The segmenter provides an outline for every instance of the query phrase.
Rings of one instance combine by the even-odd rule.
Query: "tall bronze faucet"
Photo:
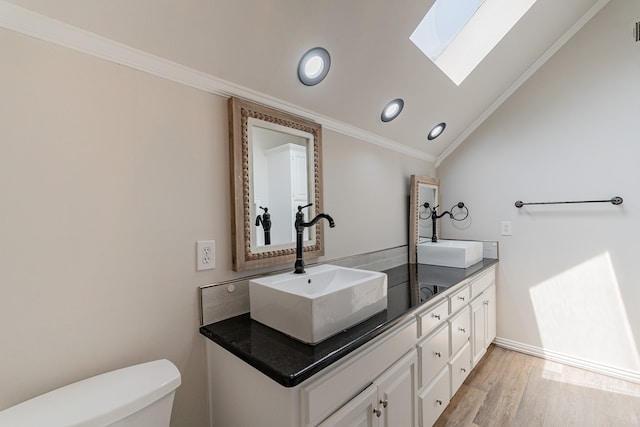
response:
[[[318,214],[310,222],[304,222],[304,214],[301,210],[314,205],[311,203],[304,206],[298,206],[297,209],[296,217],[294,226],[296,231],[296,260],[294,274],[301,274],[305,273],[303,255],[303,238],[304,228],[313,226],[321,219],[323,218],[327,220],[331,228],[335,228],[335,223],[333,219],[330,215],[323,213]]]
[[[431,208],[430,212],[430,216],[432,220],[432,236],[431,241],[435,244],[438,240],[436,231],[437,219],[449,214],[450,219],[457,221],[462,221],[468,217],[469,213],[468,209],[463,202],[459,202],[451,208],[450,211],[445,211],[437,215],[437,209],[440,205]],[[466,212],[463,218],[456,218],[452,212],[455,207],[461,210],[461,209],[465,209]],[[429,211],[430,207],[429,203],[425,202],[422,206]]]
[[[256,227],[263,226],[264,232],[264,241],[265,245],[271,245],[270,235],[270,231],[272,224],[270,217],[271,216],[268,212],[268,207],[263,207],[258,207],[264,211],[264,215],[257,215],[255,223]]]

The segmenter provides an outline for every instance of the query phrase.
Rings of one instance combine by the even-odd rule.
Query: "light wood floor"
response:
[[[640,385],[548,361],[492,345],[486,354],[461,387],[435,425],[439,427],[448,426],[577,426],[581,427],[620,426],[640,426]]]

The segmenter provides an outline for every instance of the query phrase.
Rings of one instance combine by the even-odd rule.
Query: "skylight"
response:
[[[431,8],[410,37],[411,41],[457,85],[461,84],[464,80],[531,7],[537,0],[436,0]]]
[[[451,42],[485,0],[438,0],[433,5],[414,32],[410,37],[411,41],[419,47],[431,60],[435,62],[443,51]]]

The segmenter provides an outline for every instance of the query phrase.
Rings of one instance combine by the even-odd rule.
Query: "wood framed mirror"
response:
[[[296,242],[294,223],[298,206],[313,205],[305,209],[305,218],[311,218],[322,211],[322,176],[321,125],[303,118],[248,101],[233,97],[228,100],[230,154],[232,245],[233,270],[240,271],[287,263],[294,263]],[[323,226],[321,222],[305,230],[303,249],[305,258],[316,258],[324,254]]]
[[[432,238],[432,220],[428,218],[429,212],[423,205],[428,202],[431,207],[438,206],[440,202],[439,183],[439,179],[425,176],[411,175],[410,202],[410,210],[409,257],[409,263],[414,265],[417,261],[417,244],[423,240]]]

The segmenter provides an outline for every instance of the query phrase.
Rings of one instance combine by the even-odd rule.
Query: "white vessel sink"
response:
[[[417,260],[419,264],[426,264],[450,267],[466,268],[481,261],[483,257],[483,246],[481,242],[449,240],[440,240],[435,243],[428,241],[417,244]]]
[[[287,273],[250,280],[250,318],[306,343],[315,344],[362,321],[387,308],[387,277],[385,273],[348,268],[331,265],[323,265],[307,268],[304,274]]]

